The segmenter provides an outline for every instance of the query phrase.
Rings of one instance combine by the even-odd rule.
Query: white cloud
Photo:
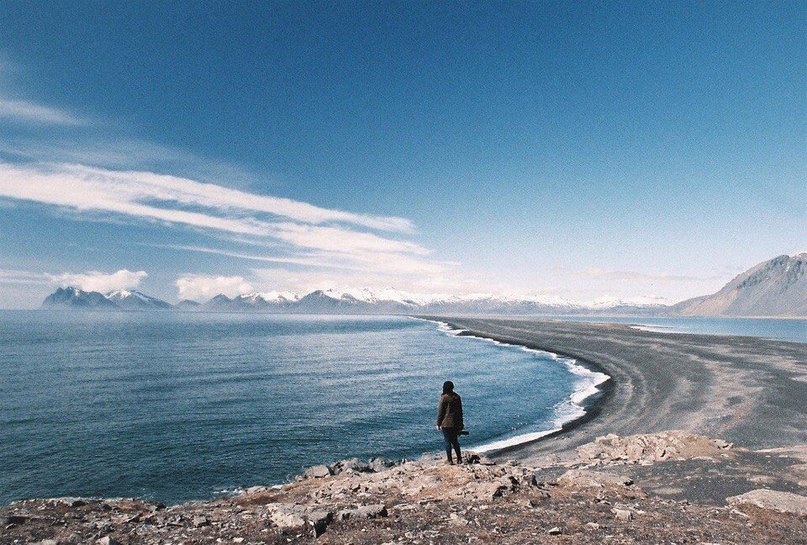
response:
[[[56,283],[62,286],[77,286],[86,291],[95,291],[103,293],[121,289],[130,289],[138,287],[141,281],[149,275],[144,271],[131,271],[123,269],[113,273],[105,273],[97,271],[92,271],[85,273],[64,273],[57,275],[49,275],[52,282]]]
[[[253,287],[241,276],[216,276],[194,275],[183,275],[177,279],[175,283],[179,292],[179,300],[188,299],[198,301],[205,301],[219,294],[223,294],[232,297],[242,294],[254,291]]]
[[[346,227],[320,224],[336,222],[377,229],[406,232],[412,229],[411,222],[403,218],[361,215],[316,207],[306,203],[249,193],[184,178],[138,171],[123,172],[78,165],[61,164],[32,167],[0,162],[0,196],[87,211],[99,211],[244,235],[273,238],[298,247],[337,251],[399,252],[425,254],[429,251],[415,243],[387,238],[372,233],[357,231]],[[266,214],[288,218],[295,221],[271,221],[257,217]]]
[[[83,125],[85,121],[65,111],[24,100],[13,100],[0,98],[0,118],[21,122],[62,125]]]
[[[323,208],[294,200],[251,193],[186,178],[144,171],[119,171],[74,164],[52,164],[33,167],[0,163],[0,194],[14,198],[77,208],[81,210],[95,209],[219,229],[243,234],[272,235],[268,228],[272,225],[253,218],[232,220],[228,223],[214,223],[210,215],[203,213],[183,213],[176,206],[191,206],[204,208],[225,216],[243,216],[243,212],[267,214],[309,224],[321,224],[331,222],[345,223],[374,229],[401,232],[411,232],[414,226],[405,218],[365,215]],[[280,232],[293,231],[288,225],[279,224],[277,228]]]

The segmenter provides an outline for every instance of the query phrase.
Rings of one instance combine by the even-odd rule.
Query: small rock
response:
[[[120,542],[108,535],[101,538],[96,541],[96,545],[121,545]]]
[[[237,538],[233,538],[233,543],[239,544],[244,542],[244,538],[242,537],[235,537]]]
[[[714,439],[713,441],[718,448],[721,449],[727,449],[731,448],[732,445],[733,444],[721,439]]]
[[[459,526],[467,526],[469,523],[469,521],[463,517],[460,516],[455,513],[451,513],[449,517],[449,522],[454,525]]]
[[[394,464],[393,462],[380,458],[373,458],[368,464],[371,471],[376,472],[380,472],[393,466]]]
[[[620,509],[613,509],[616,519],[622,521],[628,521],[632,520],[633,516],[632,512],[630,510]]]
[[[548,533],[550,535],[559,535],[563,532],[562,531],[559,527],[554,527],[550,529],[549,528]]]
[[[370,505],[361,506],[355,509],[350,509],[341,511],[337,514],[339,519],[343,520],[351,518],[358,519],[368,519],[387,516],[388,512],[384,504],[372,504]]]
[[[590,522],[589,522],[585,524],[585,526],[586,528],[592,530],[599,530],[600,526],[598,523]]]
[[[28,518],[28,517],[21,515],[8,515],[6,518],[6,523],[8,524],[12,524],[17,525],[25,523]]]
[[[192,520],[192,525],[195,527],[199,527],[206,526],[210,524],[208,520],[205,516],[194,516]]]

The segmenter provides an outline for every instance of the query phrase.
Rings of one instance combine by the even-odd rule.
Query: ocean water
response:
[[[757,337],[803,343],[807,343],[807,319],[747,318],[678,317],[574,317],[563,320],[602,322],[611,322],[633,324],[639,328],[651,331],[671,333],[686,333],[720,335],[736,335]]]
[[[308,466],[352,457],[413,457],[442,448],[442,435],[434,429],[435,407],[443,380],[453,380],[464,401],[466,426],[472,434],[464,439],[465,445],[492,448],[537,437],[583,413],[582,402],[605,377],[575,365],[572,360],[470,337],[457,337],[438,324],[401,317],[325,317],[160,313],[89,313],[4,311],[0,313],[0,505],[19,498],[68,496],[141,497],[170,503],[209,498],[240,487],[281,483]]]

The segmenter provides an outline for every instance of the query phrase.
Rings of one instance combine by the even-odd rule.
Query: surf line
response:
[[[410,316],[411,319],[424,321],[436,324],[439,331],[451,337],[476,339],[489,342],[499,346],[519,349],[543,357],[548,357],[565,365],[569,372],[579,377],[573,393],[565,400],[555,405],[551,429],[526,433],[469,447],[472,451],[480,453],[492,453],[535,441],[544,437],[561,432],[571,424],[581,419],[587,414],[586,405],[586,400],[602,392],[598,387],[612,378],[607,374],[592,370],[585,366],[578,363],[574,358],[562,356],[548,351],[535,349],[516,344],[507,343],[486,337],[469,334],[466,330],[452,327],[446,322],[438,320]]]

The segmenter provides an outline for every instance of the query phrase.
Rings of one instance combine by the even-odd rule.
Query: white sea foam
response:
[[[576,383],[574,392],[565,400],[557,404],[554,409],[553,427],[548,430],[525,433],[508,438],[475,446],[470,449],[479,453],[486,453],[533,441],[560,431],[564,425],[583,417],[586,413],[583,403],[588,398],[600,392],[599,386],[612,378],[606,374],[592,370],[578,363],[574,358],[566,357],[550,352],[502,342],[494,339],[472,335],[464,335],[461,337],[480,339],[497,345],[517,347],[527,352],[533,353],[543,358],[549,358],[563,363],[571,373],[579,377]],[[457,337],[466,330],[452,328],[447,322],[415,318],[437,324],[438,330],[450,336]]]

